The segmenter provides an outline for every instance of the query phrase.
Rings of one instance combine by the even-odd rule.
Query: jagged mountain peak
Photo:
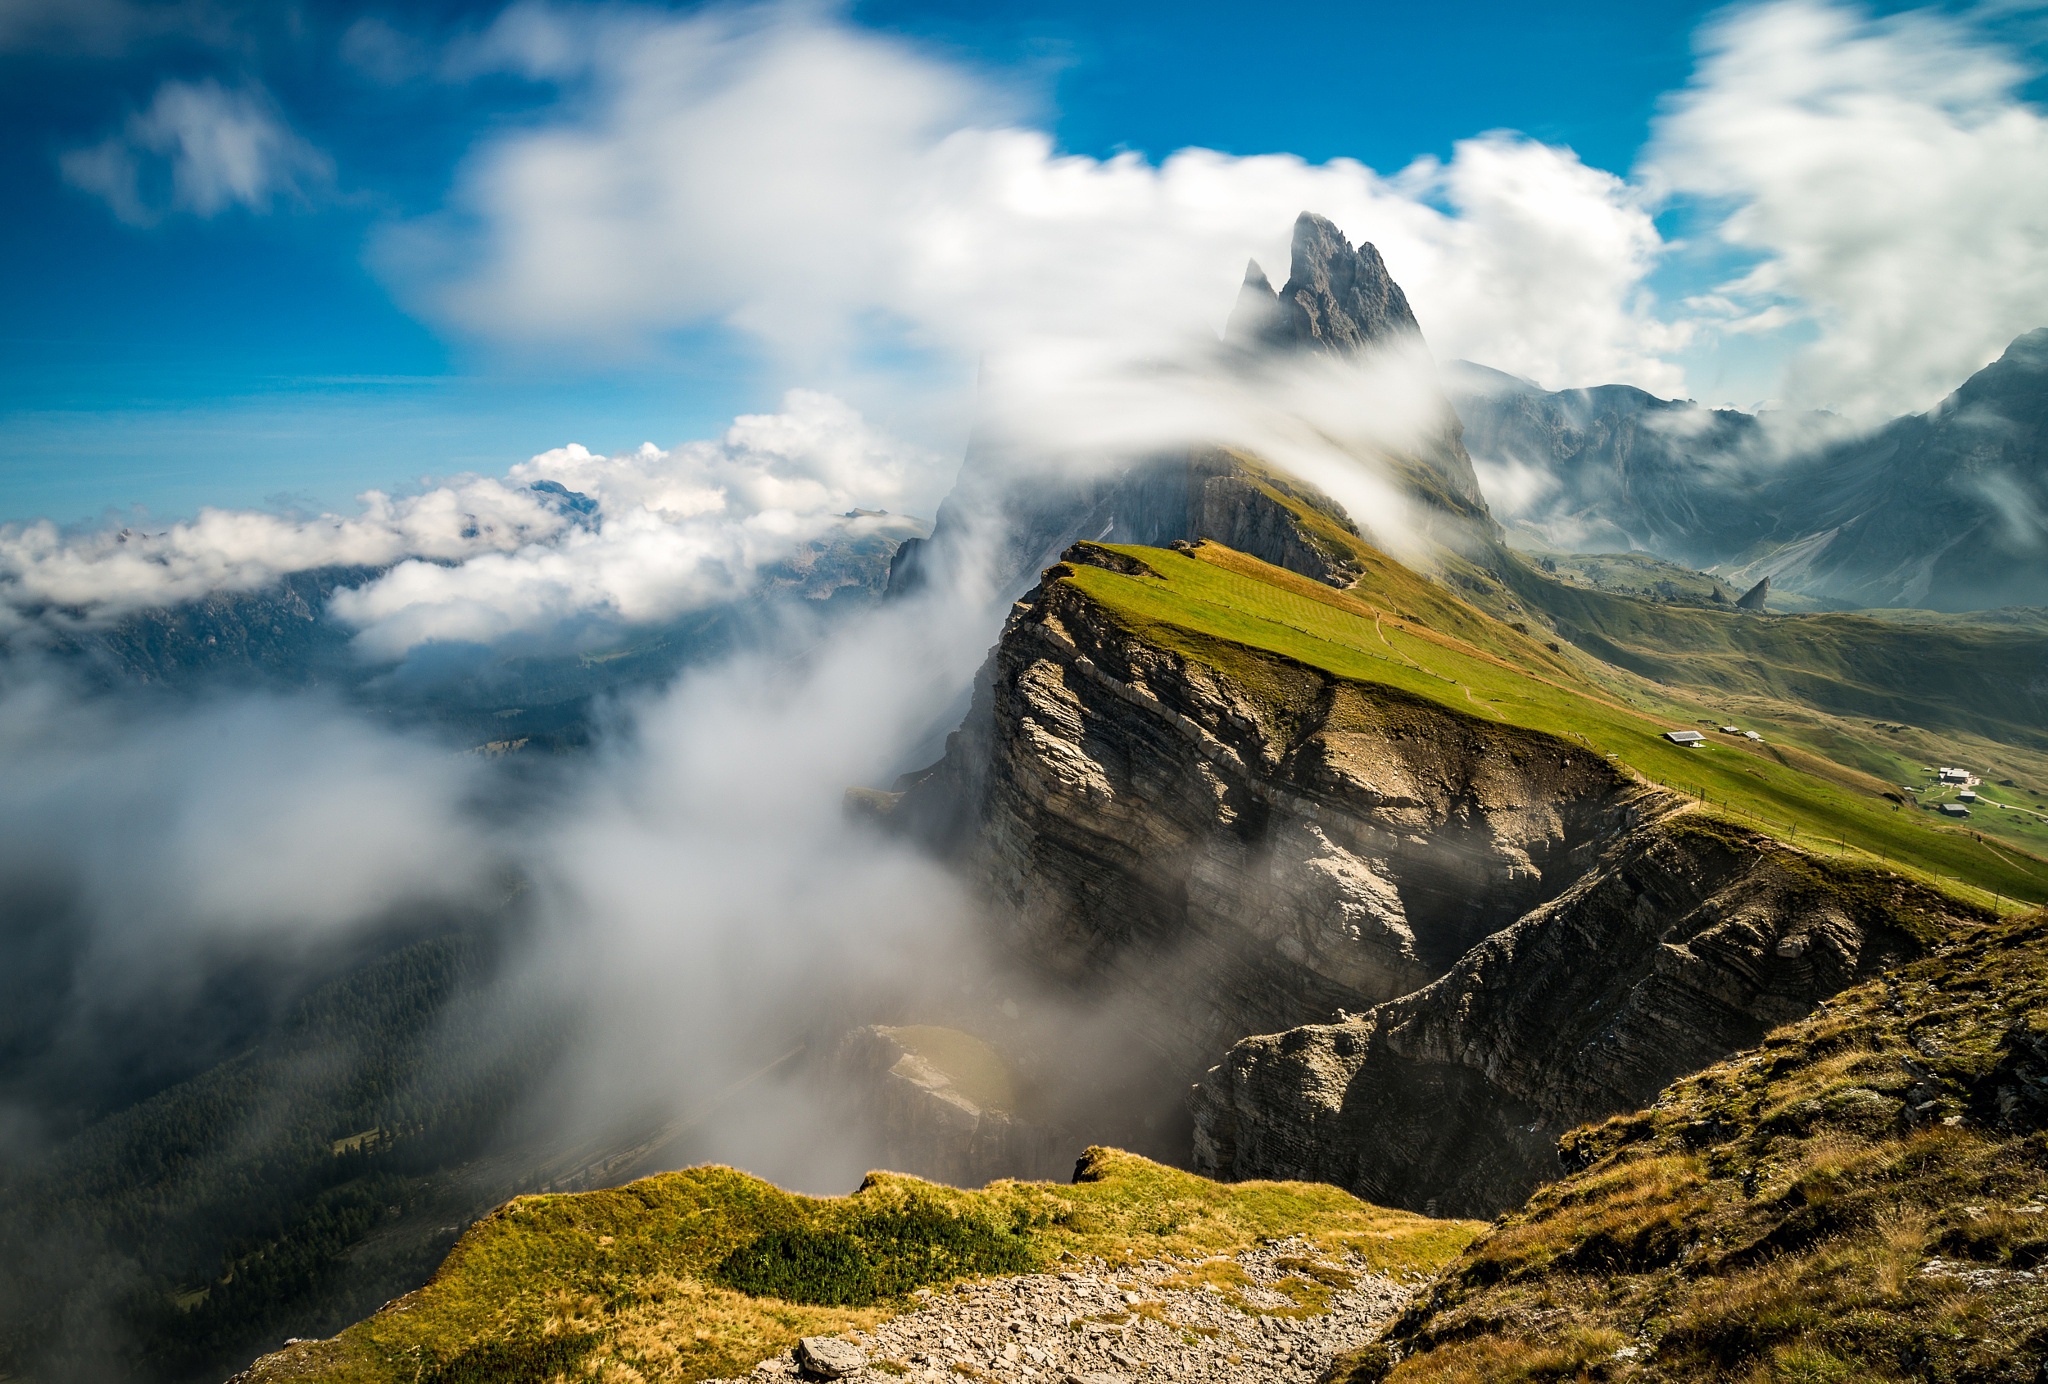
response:
[[[1846,606],[1921,607],[1955,612],[2047,603],[2048,485],[2048,327],[2023,333],[1934,407],[1861,432],[1826,414],[1762,416],[1660,398],[1623,384],[1551,391],[1463,362],[1446,373],[1469,445],[1483,467],[1537,466],[1545,483],[1507,507],[1511,524],[1579,552],[1638,551],[1715,573],[1740,586],[1769,575],[1773,601],[1794,597]]]
[[[1225,332],[1225,341],[1246,346],[1264,346],[1286,340],[1287,322],[1280,298],[1257,259],[1250,259],[1247,264],[1240,292],[1227,321]]]
[[[1420,336],[1420,328],[1401,288],[1394,282],[1374,244],[1364,241],[1354,248],[1339,229],[1327,219],[1304,210],[1294,227],[1290,278],[1279,294],[1289,314],[1294,341],[1302,347],[1348,354],[1399,336]]]
[[[1976,405],[1988,403],[2008,413],[2016,404],[2021,414],[2039,418],[2044,414],[2044,400],[2048,400],[2048,326],[2023,333],[2012,340],[1998,359],[1975,372],[1933,410],[1930,416],[1937,418],[1950,416]]]
[[[1402,289],[1393,279],[1375,246],[1365,241],[1354,247],[1333,221],[1304,210],[1294,225],[1289,279],[1277,293],[1255,259],[1249,265],[1225,338],[1237,345],[1277,347],[1345,355],[1355,355],[1375,345],[1405,338],[1420,339],[1420,328]]]

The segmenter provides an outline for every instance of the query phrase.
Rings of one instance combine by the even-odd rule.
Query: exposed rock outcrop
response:
[[[1365,241],[1354,248],[1334,222],[1304,211],[1294,226],[1289,281],[1276,293],[1256,260],[1250,264],[1226,328],[1225,341],[1257,365],[1299,354],[1366,363],[1408,357],[1414,366],[1411,387],[1426,393],[1421,410],[1437,418],[1413,446],[1397,449],[1385,458],[1411,487],[1468,521],[1487,518],[1486,505],[1463,440],[1463,423],[1445,395],[1439,392],[1419,322],[1375,246]]]
[[[1347,1022],[1309,1026],[1239,1042],[1194,1093],[1197,1169],[1226,1177],[1293,1177],[1332,1181],[1372,1200],[1482,1216],[1498,1212],[1559,1172],[1556,1141],[1576,1124],[1645,1105],[1667,1083],[1759,1040],[1766,1030],[1807,1013],[1815,1003],[1918,950],[1912,932],[1957,925],[1961,911],[1942,896],[1888,876],[1849,874],[1742,829],[1681,813],[1645,824],[1619,839],[1567,893],[1484,941],[1435,982]]]
[[[973,708],[940,762],[910,785],[891,818],[958,859],[998,906],[1016,948],[1083,987],[1127,986],[1155,1001],[1139,1009],[1146,1039],[1194,1075],[1236,1038],[1390,1000],[1442,973],[1474,944],[1561,891],[1590,865],[1600,842],[1624,830],[1647,793],[1594,755],[1538,734],[1467,718],[1395,690],[1350,683],[1282,658],[1249,654],[1240,677],[1132,635],[1073,586],[1050,579],[1016,607],[978,683]],[[1068,555],[1073,562],[1129,562],[1083,544]]]
[[[1347,681],[1279,656],[1133,632],[1066,578],[1084,563],[1143,573],[1142,559],[1080,544],[1014,609],[944,759],[908,783],[890,818],[956,858],[990,899],[1014,949],[1075,986],[1122,994],[1134,1036],[1190,1074],[1230,1049],[1193,1098],[1196,1167],[1216,1175],[1335,1181],[1379,1203],[1490,1215],[1557,1171],[1555,1140],[1573,1124],[1639,1105],[1666,1082],[1745,1045],[1955,920],[1959,908],[1884,874],[1862,875],[1702,816],[1573,742],[1463,714],[1391,687]]]
[[[1289,281],[1276,293],[1256,260],[1248,265],[1245,280],[1226,328],[1226,341],[1249,348],[1309,351],[1354,357],[1373,349],[1422,339],[1420,327],[1399,285],[1392,278],[1375,246],[1367,242],[1354,248],[1336,225],[1324,217],[1303,211],[1294,227]]]
[[[834,1059],[835,1077],[842,1094],[860,1106],[865,1122],[880,1133],[885,1166],[960,1187],[978,1187],[997,1177],[1059,1179],[1069,1173],[1081,1144],[1059,1129],[1021,1119],[999,1092],[980,1088],[994,1083],[950,1068],[961,1065],[919,1038],[939,1031],[869,1026],[846,1035]],[[968,1048],[968,1058],[979,1066],[999,1060],[976,1039],[955,1032],[948,1049]]]

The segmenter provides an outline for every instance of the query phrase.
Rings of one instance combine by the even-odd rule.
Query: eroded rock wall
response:
[[[973,708],[942,762],[909,787],[894,816],[960,862],[997,907],[1015,949],[1082,988],[1130,990],[1143,1039],[1197,1074],[1239,1037],[1368,1007],[1428,983],[1479,941],[1558,893],[1590,866],[1601,843],[1627,828],[1646,793],[1589,752],[1527,731],[1476,721],[1406,694],[1344,682],[1289,660],[1237,651],[1232,673],[1132,635],[1073,586],[1049,580],[1016,606],[978,684]],[[1080,549],[1075,560],[1127,562],[1101,550]]]
[[[1808,1013],[1815,1003],[1918,950],[1914,937],[1959,924],[1954,904],[1894,877],[1846,871],[1739,828],[1677,811],[1625,834],[1568,892],[1482,942],[1433,983],[1343,1023],[1312,1025],[1240,1041],[1194,1092],[1196,1168],[1225,1178],[1302,1178],[1333,1182],[1378,1202],[1484,1216],[1520,1202],[1536,1185],[1558,1175],[1557,1139],[1574,1125],[1647,1104],[1670,1081],[1758,1041],[1768,1029]]]
[[[1128,630],[1055,569],[1013,610],[944,759],[907,788],[892,816],[959,862],[990,899],[1013,950],[1077,988],[1123,999],[1133,1036],[1200,1081],[1193,1098],[1195,1166],[1215,1175],[1335,1181],[1373,1200],[1451,1214],[1492,1214],[1556,1172],[1556,1138],[1577,1123],[1639,1106],[1670,1080],[1738,1049],[1955,922],[1955,906],[1886,874],[1862,875],[1701,815],[1579,745],[1475,718],[1394,689],[1350,683],[1280,657]],[[1140,560],[1079,544],[1068,560],[1142,571]]]
[[[881,1157],[888,1168],[960,1187],[976,1188],[998,1177],[1065,1180],[1081,1147],[1067,1132],[979,1102],[936,1063],[903,1041],[895,1029],[870,1025],[846,1034],[833,1058],[834,1075],[841,1095],[854,1103],[864,1124],[881,1138]]]

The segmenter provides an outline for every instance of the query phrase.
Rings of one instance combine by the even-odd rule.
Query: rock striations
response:
[[[1420,700],[1275,660],[1263,670],[1285,684],[1280,701],[1132,634],[1053,570],[1016,608],[978,681],[973,707],[942,760],[910,784],[892,818],[961,862],[997,903],[1019,948],[1077,984],[1131,986],[1154,997],[1151,1043],[1180,1055],[1190,1076],[1235,1038],[1390,999],[1440,974],[1471,946],[1558,892],[1628,820],[1640,791],[1595,757],[1509,727],[1473,723]],[[1069,563],[1130,562],[1094,545],[1076,545]]]
[[[1285,1177],[1335,1182],[1375,1201],[1450,1214],[1493,1214],[1556,1172],[1555,1140],[1578,1122],[1635,1107],[1673,1078],[1729,1053],[1889,960],[1910,953],[1950,906],[1887,876],[1853,876],[1759,836],[1697,815],[1577,745],[1249,650],[1200,661],[1122,624],[1065,577],[1082,564],[1140,568],[1137,558],[1084,543],[1016,606],[943,760],[909,782],[890,818],[957,860],[995,906],[1013,948],[1075,985],[1126,994],[1133,1034],[1192,1078],[1211,1066],[1193,1100],[1196,1168],[1226,1178]]]
[[[1401,287],[1393,280],[1375,246],[1365,242],[1354,248],[1332,221],[1305,211],[1297,220],[1293,235],[1290,279],[1276,294],[1256,260],[1248,264],[1245,280],[1226,327],[1226,341],[1250,350],[1306,351],[1354,357],[1376,349],[1421,341],[1421,330]]]
[[[1203,1081],[1195,1095],[1197,1170],[1227,1177],[1296,1177],[1332,1181],[1372,1200],[1454,1214],[1491,1215],[1513,1205],[1560,1171],[1556,1143],[1573,1126],[1644,1105],[1667,1083],[1748,1045],[1851,984],[1918,951],[1913,930],[1961,922],[1941,896],[1891,880],[1830,878],[1816,861],[1750,833],[1681,812],[1650,821],[1619,839],[1564,895],[1481,942],[1435,982],[1355,1018],[1243,1039]]]

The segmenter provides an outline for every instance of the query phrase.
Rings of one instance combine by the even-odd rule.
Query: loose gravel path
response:
[[[859,1384],[928,1384],[976,1379],[1054,1384],[1133,1384],[1137,1381],[1203,1381],[1209,1384],[1315,1384],[1337,1355],[1362,1343],[1408,1304],[1412,1288],[1321,1253],[1309,1241],[1290,1238],[1228,1258],[1150,1261],[1113,1267],[1100,1261],[1079,1261],[1061,1272],[974,1281],[924,1298],[924,1307],[849,1337],[866,1353],[867,1366],[842,1376]],[[764,1360],[744,1379],[711,1384],[764,1384],[803,1377],[792,1353]]]

